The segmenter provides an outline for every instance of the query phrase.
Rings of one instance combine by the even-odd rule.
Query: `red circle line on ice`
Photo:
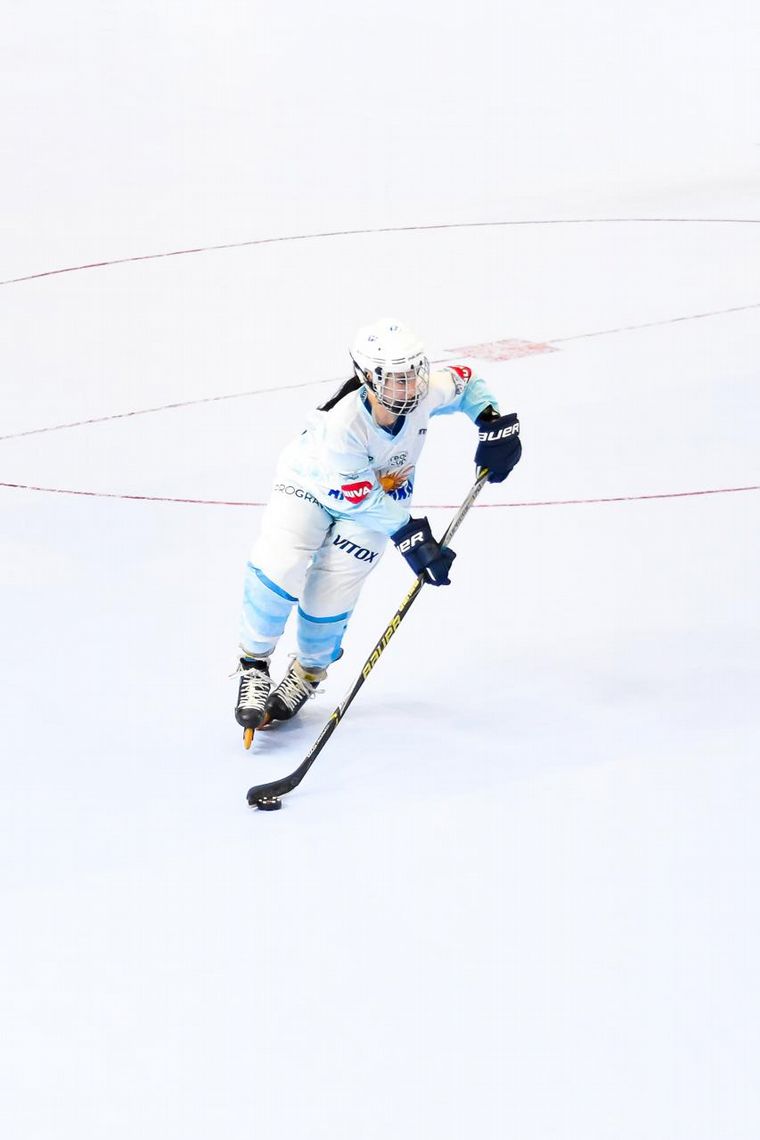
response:
[[[77,272],[174,257],[290,242],[380,234],[439,231],[493,227],[634,224],[698,224],[733,225],[760,224],[760,219],[750,218],[614,217],[610,218],[520,219],[364,228],[351,230],[318,232],[277,236],[110,259],[37,272],[0,281],[0,287]]]
[[[760,484],[744,486],[634,495],[571,499],[507,502],[488,504],[475,504],[473,509],[493,509],[585,505],[677,499],[756,491],[760,490]],[[267,505],[262,501],[239,501],[144,495],[46,487],[28,484],[0,482],[0,488],[83,497],[132,501],[209,506],[260,508]],[[455,509],[458,504],[417,504],[415,509]]]

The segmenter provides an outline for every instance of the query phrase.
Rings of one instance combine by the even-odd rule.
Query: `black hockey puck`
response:
[[[262,811],[273,811],[280,810],[282,806],[282,802],[280,798],[275,796],[269,797],[261,797],[255,801],[255,806]]]

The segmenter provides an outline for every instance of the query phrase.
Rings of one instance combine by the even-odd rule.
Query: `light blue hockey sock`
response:
[[[341,643],[352,611],[328,617],[315,617],[304,612],[299,605],[297,620],[298,659],[306,669],[325,669],[341,655]]]
[[[248,655],[265,657],[271,654],[284,630],[287,619],[297,599],[290,595],[270,579],[259,569],[249,562],[246,567],[241,622],[240,645]]]

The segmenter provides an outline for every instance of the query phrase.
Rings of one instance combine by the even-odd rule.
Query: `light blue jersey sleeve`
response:
[[[459,365],[449,367],[431,376],[430,391],[438,405],[431,411],[431,416],[445,415],[463,411],[474,423],[478,417],[490,404],[498,413],[498,402],[483,378],[474,375],[468,366]]]

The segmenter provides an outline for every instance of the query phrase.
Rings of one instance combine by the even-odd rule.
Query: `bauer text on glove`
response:
[[[456,554],[433,538],[427,518],[418,519],[412,518],[401,528],[391,536],[397,548],[416,575],[424,573],[427,581],[437,586],[450,584],[449,571]]]
[[[486,416],[491,409],[487,409],[476,421],[479,431],[479,441],[475,456],[475,462],[478,469],[487,468],[489,472],[488,482],[502,482],[521,458],[520,424],[516,414]]]

